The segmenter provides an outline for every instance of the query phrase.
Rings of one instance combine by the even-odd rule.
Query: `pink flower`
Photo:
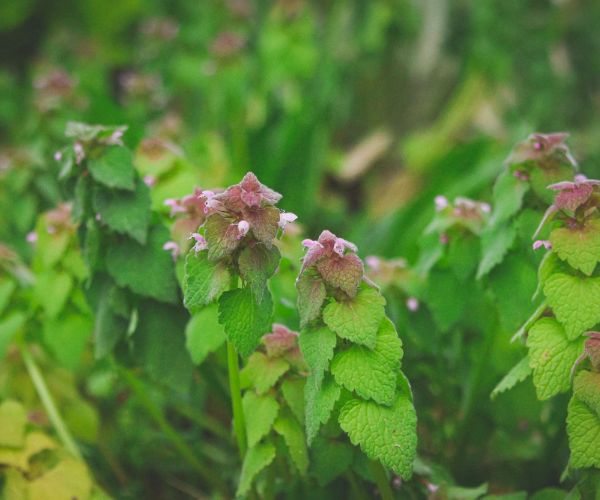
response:
[[[446,208],[449,204],[448,200],[445,196],[439,195],[437,195],[434,200],[435,206],[436,211],[440,211]]]
[[[250,228],[250,224],[245,220],[241,220],[237,225],[239,234],[238,235],[238,239],[240,239],[244,237],[248,232]]]
[[[543,247],[547,250],[551,250],[552,246],[551,242],[548,240],[536,240],[533,244],[533,250],[536,250],[542,247]]]
[[[180,248],[178,244],[173,241],[169,241],[164,244],[162,248],[166,251],[170,251],[172,256],[174,260],[177,258],[180,253]]]
[[[252,172],[248,172],[239,184],[234,185],[230,187],[223,193],[218,194],[213,197],[223,204],[225,209],[236,212],[240,212],[247,208],[256,208],[267,205],[275,205],[282,197],[282,195],[272,190],[258,181],[257,177]]]
[[[192,239],[196,242],[192,248],[196,254],[201,251],[207,249],[207,242],[203,236],[198,233],[192,233],[188,239]]]
[[[156,183],[156,176],[152,175],[145,175],[143,179],[144,183],[149,187],[153,187]]]
[[[308,248],[308,250],[304,258],[301,273],[307,268],[314,264],[322,258],[335,254],[341,257],[343,256],[346,249],[350,250],[352,252],[357,252],[358,250],[354,244],[344,239],[339,238],[329,231],[328,230],[324,230],[317,241],[306,239],[301,243]]]
[[[279,223],[279,227],[283,230],[281,231],[285,231],[287,224],[294,222],[298,217],[294,213],[288,212],[281,212],[280,214]]]
[[[418,300],[414,297],[409,297],[406,301],[406,305],[409,311],[414,312],[416,312],[419,308],[420,304]]]
[[[36,232],[34,231],[32,231],[28,233],[26,237],[26,241],[31,244],[33,244],[38,241],[38,236]]]
[[[85,152],[82,144],[78,141],[76,141],[73,146],[74,152],[75,152],[76,162],[78,165],[84,160],[85,156]]]
[[[54,154],[54,160],[58,162],[59,161],[61,161],[62,157],[63,156],[61,151],[56,151]]]

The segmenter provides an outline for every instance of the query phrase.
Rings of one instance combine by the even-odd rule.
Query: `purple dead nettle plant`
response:
[[[364,274],[364,267],[354,244],[326,230],[315,240],[305,239],[302,244],[307,248],[296,285],[301,328],[299,342],[309,370],[304,390],[305,402],[305,424],[308,445],[318,438],[320,428],[336,414],[338,423],[354,445],[359,446],[366,455],[373,460],[372,467],[377,471],[379,491],[384,492],[389,488],[386,473],[381,467],[387,467],[404,478],[410,477],[416,445],[416,419],[410,391],[401,372],[402,344],[393,324],[385,315],[385,300],[378,289]],[[341,397],[342,388],[347,391],[347,397]]]
[[[185,305],[192,314],[217,302],[215,313],[223,326],[228,342],[228,360],[235,431],[240,451],[244,457],[247,444],[240,392],[238,355],[249,356],[259,344],[263,335],[270,330],[273,303],[267,283],[276,271],[280,260],[280,253],[275,243],[287,224],[296,220],[295,214],[283,212],[275,206],[281,199],[281,195],[259,182],[256,176],[250,172],[245,175],[241,182],[221,191],[196,189],[194,193],[179,200],[166,200],[172,215],[178,218],[173,229],[179,241],[168,242],[165,249],[178,252],[187,239],[191,240],[191,247],[186,256],[183,288]]]

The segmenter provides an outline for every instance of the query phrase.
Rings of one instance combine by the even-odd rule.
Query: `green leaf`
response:
[[[329,419],[336,403],[340,397],[341,393],[341,389],[334,381],[331,375],[325,373],[325,377],[318,386],[313,379],[313,375],[308,376],[305,386],[305,416],[306,438],[309,446],[317,435],[321,425],[324,425]]]
[[[501,263],[508,251],[512,246],[516,236],[516,228],[512,225],[506,224],[496,228],[489,226],[482,235],[481,248],[481,259],[477,273],[477,279],[479,279],[487,274],[497,265]]]
[[[292,461],[302,476],[305,474],[308,468],[308,454],[305,437],[301,425],[295,420],[291,414],[284,413],[277,418],[274,425],[275,431],[283,437]]]
[[[29,498],[41,498],[48,500],[81,499],[82,500],[88,499],[91,493],[92,483],[89,472],[84,464],[71,458],[66,458],[58,463],[57,465],[41,476],[34,479],[29,485]]]
[[[364,274],[364,269],[362,261],[357,255],[351,253],[340,257],[335,256],[334,258],[323,259],[317,262],[316,266],[319,272],[327,284],[333,287],[341,289],[351,298],[355,296]]]
[[[25,430],[27,422],[27,414],[23,406],[15,401],[7,400],[0,404],[0,446],[18,448],[24,446],[25,442]]]
[[[191,311],[197,311],[202,307],[212,302],[219,297],[224,290],[228,287],[230,280],[230,274],[225,264],[221,262],[214,263],[208,260],[208,255],[205,250],[196,254],[191,250],[187,255],[185,261],[184,294],[184,305]]]
[[[342,428],[349,436],[352,443],[359,446],[369,458],[380,461],[383,465],[391,469],[405,479],[409,479],[412,474],[412,465],[415,457],[417,440],[416,431],[416,413],[408,395],[400,393],[391,407],[385,407],[373,402],[359,399],[352,399],[345,403],[340,412],[339,422]]]
[[[10,300],[12,295],[16,288],[15,282],[10,279],[5,279],[2,277],[0,277],[0,314],[2,314]]]
[[[326,289],[325,285],[320,277],[315,275],[308,270],[300,276],[296,284],[298,295],[298,310],[300,317],[300,325],[302,329],[310,323],[320,317],[321,309],[326,297]]]
[[[250,490],[254,478],[265,468],[270,465],[276,455],[276,448],[270,443],[259,443],[254,447],[250,448],[247,452],[244,460],[241,472],[239,485],[236,494],[238,496],[246,495]]]
[[[377,342],[373,350],[355,344],[346,349],[336,353],[331,363],[331,372],[338,384],[366,399],[371,399],[383,405],[390,405],[395,401],[396,383],[400,362],[403,354],[402,344],[390,319],[384,318],[377,333]]]
[[[250,356],[246,365],[240,372],[240,381],[243,388],[253,386],[259,394],[263,394],[275,385],[280,378],[289,370],[289,365],[283,358],[270,358],[260,352],[255,352]]]
[[[258,395],[253,391],[247,391],[244,395],[242,402],[244,413],[247,417],[245,420],[248,445],[252,449],[262,438],[268,434],[272,427],[279,412],[279,405],[277,401],[273,396],[267,395]]]
[[[332,359],[337,340],[335,334],[326,327],[322,327],[314,329],[302,331],[299,337],[299,345],[305,360],[310,369],[311,381],[315,385],[317,390],[319,389],[325,372],[328,368],[330,360]]]
[[[63,310],[73,287],[73,280],[67,273],[63,272],[48,271],[37,276],[35,284],[35,293],[38,301],[43,308],[46,314],[50,319],[54,318]]]
[[[151,200],[148,188],[139,178],[136,183],[135,191],[109,190],[96,185],[93,194],[93,207],[100,218],[100,222],[106,225],[115,232],[130,236],[143,245],[146,241],[151,214]]]
[[[2,360],[6,354],[8,347],[19,330],[25,324],[26,318],[25,314],[16,310],[0,321],[0,360]]]
[[[184,329],[188,319],[185,309],[154,301],[147,300],[140,305],[138,324],[132,337],[134,359],[139,360],[149,376],[163,385],[171,389],[182,392],[187,391],[192,377],[193,366],[185,345]]]
[[[127,287],[137,294],[173,304],[178,302],[178,285],[175,275],[173,262],[171,256],[162,247],[169,237],[168,231],[163,226],[154,226],[149,230],[146,246],[128,239],[119,240],[109,247],[106,257],[107,270],[119,286]]]
[[[191,356],[193,363],[199,366],[210,353],[214,352],[225,342],[226,338],[223,327],[218,320],[218,308],[216,304],[212,304],[204,308],[194,315],[188,323],[185,330],[186,340],[186,347]]]
[[[523,381],[532,373],[532,369],[530,366],[528,357],[524,357],[508,372],[492,391],[491,398],[496,399],[497,395],[513,388],[518,383]]]
[[[271,296],[268,290],[260,304],[256,301],[251,288],[245,287],[224,292],[219,299],[219,321],[224,327],[228,340],[232,342],[238,353],[243,356],[249,356],[259,344],[262,336],[270,331],[271,325],[271,318],[273,306]]]
[[[133,165],[133,158],[131,153],[127,148],[120,146],[113,146],[105,149],[99,157],[95,158],[90,158],[87,163],[88,169],[94,180],[110,188],[124,189],[132,191],[135,186],[135,171]]]
[[[294,378],[286,377],[281,386],[283,396],[286,403],[300,423],[304,424],[304,396],[305,378]]]
[[[353,299],[339,302],[334,300],[327,305],[323,312],[323,319],[327,326],[339,336],[352,342],[364,345],[370,348],[375,348],[378,328],[384,316],[385,299],[375,290],[370,288],[363,288]]]
[[[42,332],[44,343],[49,349],[62,366],[71,369],[77,368],[80,362],[93,328],[91,317],[79,315],[70,315],[64,318],[60,318],[44,322]]]
[[[575,468],[593,467],[600,468],[600,374],[582,371],[575,377],[574,388],[574,393],[568,407],[567,426],[567,431],[571,453],[570,465]]]
[[[589,276],[593,273],[597,263],[600,259],[600,219],[589,220],[582,228],[571,228],[563,227],[554,229],[551,233],[549,238],[552,244],[552,249],[561,259],[566,261],[573,267],[581,271],[585,274]]]
[[[127,318],[123,317],[122,312],[115,308],[114,299],[115,295],[120,295],[122,291],[117,288],[109,279],[96,281],[92,284],[93,290],[97,294],[94,330],[94,354],[97,359],[102,358],[111,352],[121,338],[125,337],[129,322]]]
[[[583,337],[576,341],[570,341],[567,337],[563,328],[554,318],[544,317],[537,321],[528,332],[527,343],[529,350],[529,364],[533,371],[533,379],[538,398],[542,400],[547,399],[558,393],[566,391],[570,388],[570,371],[576,360],[583,351]]]
[[[344,442],[337,441],[323,438],[317,438],[312,446],[311,453],[311,471],[316,477],[320,485],[324,486],[345,472],[352,464],[354,457],[354,451],[352,446]]]
[[[258,302],[260,302],[266,289],[267,281],[275,272],[279,264],[281,256],[278,248],[273,245],[269,247],[263,244],[259,243],[252,246],[245,247],[240,253],[238,260],[238,264],[241,277],[249,284]]]
[[[424,299],[431,310],[434,319],[440,330],[445,331],[449,330],[456,322],[460,320],[470,298],[469,294],[472,287],[476,285],[470,282],[471,287],[469,287],[459,281],[454,274],[454,273],[448,270],[439,270],[435,269],[429,276],[429,285],[426,289]],[[452,289],[452,293],[447,292]]]
[[[206,241],[208,246],[208,259],[214,261],[231,254],[238,246],[240,241],[237,237],[237,229],[226,219],[218,213],[214,213],[207,218],[204,224]]]
[[[544,290],[547,300],[558,320],[564,325],[567,335],[570,340],[574,339],[592,327],[600,321],[600,284],[600,277],[596,278],[582,277],[560,273],[556,273],[548,278],[544,286]]]
[[[529,189],[529,185],[527,182],[515,177],[510,169],[506,168],[502,172],[498,177],[493,187],[494,210],[489,222],[490,226],[497,226],[498,224],[508,220],[520,210],[522,206],[524,196]]]

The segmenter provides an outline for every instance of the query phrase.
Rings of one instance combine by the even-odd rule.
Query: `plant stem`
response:
[[[246,453],[247,443],[246,439],[245,422],[241,396],[238,355],[232,343],[227,341],[228,366],[231,400],[233,415],[233,424],[241,459],[244,459]]]
[[[22,356],[27,370],[38,395],[54,428],[65,448],[77,459],[82,460],[82,455],[75,441],[67,427],[59,412],[41,372],[26,345],[22,344],[20,347]]]
[[[370,461],[369,466],[370,470],[374,477],[380,494],[383,500],[393,500],[394,496],[385,470],[379,462],[375,461]]]
[[[239,357],[232,343],[228,341],[227,346],[228,371],[231,403],[233,415],[233,424],[239,451],[242,462],[245,456],[247,448],[247,444],[245,420],[242,403],[241,394],[239,370]],[[230,289],[235,289],[238,285],[238,278],[236,274],[232,274],[230,282]]]

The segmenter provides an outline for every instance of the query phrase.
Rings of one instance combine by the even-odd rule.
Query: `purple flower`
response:
[[[330,256],[334,253],[341,257],[344,255],[344,251],[347,249],[353,252],[357,252],[357,247],[352,243],[336,236],[328,230],[324,230],[317,241],[306,239],[301,243],[308,248],[308,250],[304,258],[301,273],[307,268],[315,263],[322,258]]]
[[[198,233],[192,233],[188,239],[192,239],[196,242],[192,248],[193,250],[196,254],[201,251],[207,249],[207,243],[204,237]]]
[[[180,248],[178,244],[173,241],[169,241],[164,244],[162,248],[166,251],[170,251],[173,258],[175,260],[178,256],[180,252]]]
[[[28,233],[26,237],[26,241],[31,244],[33,244],[38,241],[38,236],[36,232],[34,231],[32,231]]]
[[[248,172],[239,184],[234,185],[228,188],[225,192],[214,196],[214,199],[222,203],[226,210],[240,213],[248,208],[256,208],[271,205],[275,205],[282,197],[282,195],[272,190],[258,181],[257,177],[252,172]]]
[[[441,195],[437,195],[434,199],[435,208],[437,212],[441,211],[447,207],[449,206],[449,204],[448,200],[445,196]]]
[[[76,141],[73,146],[74,152],[75,152],[76,162],[79,165],[84,160],[85,156],[85,152],[82,143],[78,141]]]
[[[280,213],[279,222],[279,227],[283,230],[281,231],[285,231],[287,224],[294,222],[298,218],[296,214],[289,212],[282,212]]]
[[[536,250],[542,247],[543,247],[547,250],[551,250],[552,246],[551,242],[548,240],[536,240],[533,244],[533,250]]]
[[[241,220],[237,225],[238,231],[238,239],[240,239],[244,237],[248,232],[250,228],[250,226],[249,222],[245,220]]]
[[[145,175],[143,179],[144,183],[149,187],[153,187],[156,183],[157,178],[153,175]]]
[[[419,308],[420,304],[418,300],[414,297],[409,297],[406,301],[406,305],[409,311],[414,312],[416,312]]]
[[[61,161],[62,157],[63,156],[61,151],[56,151],[54,154],[54,160],[58,162],[59,161]]]

